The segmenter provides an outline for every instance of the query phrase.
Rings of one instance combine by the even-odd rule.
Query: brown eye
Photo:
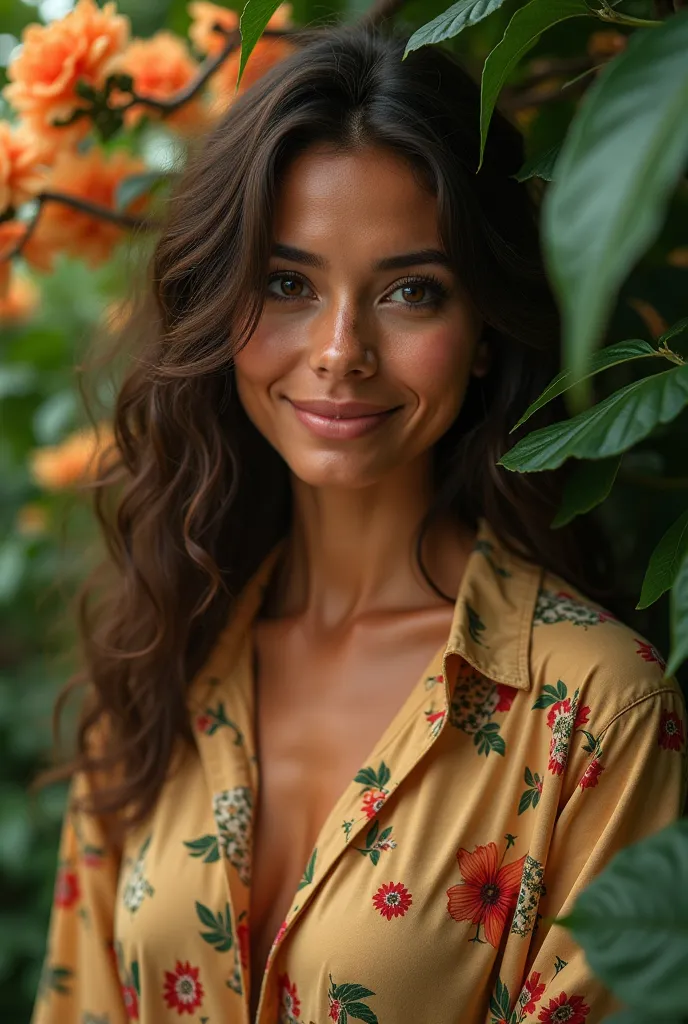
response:
[[[423,301],[425,287],[420,284],[410,284],[402,287],[401,290],[405,300],[409,301],[412,305]]]
[[[284,294],[290,297],[300,296],[303,289],[303,282],[294,278],[284,277],[280,279],[281,290]]]
[[[285,272],[277,273],[270,277],[268,281],[268,293],[272,299],[286,301],[293,299],[303,298],[307,297],[307,283],[299,277]]]

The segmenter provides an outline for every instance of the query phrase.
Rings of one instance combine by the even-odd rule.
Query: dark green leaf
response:
[[[445,11],[420,28],[410,37],[405,50],[404,57],[414,50],[426,45],[437,43],[456,36],[465,28],[482,20],[494,11],[501,7],[505,0],[460,0]]]
[[[375,771],[372,767],[367,767],[358,771],[354,779],[354,781],[363,785],[373,788],[377,787],[377,775]]]
[[[518,814],[520,815],[530,808],[536,791],[533,789],[527,789],[522,795],[519,802]]]
[[[383,842],[390,836],[393,830],[393,826],[389,826],[380,833],[378,841]]]
[[[336,996],[342,1003],[347,1004],[352,1001],[360,1000],[376,994],[374,992],[360,985],[351,983],[344,983],[336,987]]]
[[[673,337],[682,333],[688,329],[688,317],[687,317],[680,320],[672,326],[657,339],[659,345],[666,342]]]
[[[115,191],[115,208],[119,211],[125,210],[130,204],[140,197],[149,193],[154,186],[160,182],[167,179],[167,173],[160,171],[149,171],[138,174],[131,175],[121,180],[118,184]]]
[[[141,996],[140,975],[139,964],[138,960],[134,960],[131,964],[131,972],[132,984],[138,996]]]
[[[380,850],[375,849],[370,852],[369,857],[374,867],[378,864],[381,854]]]
[[[576,941],[582,946],[592,971],[619,999],[663,1020],[668,1015],[682,1015],[688,1005],[688,820],[682,820],[619,852],[579,896],[570,915],[559,922],[571,930]]]
[[[377,781],[380,789],[384,788],[391,777],[391,773],[389,767],[382,761],[378,770]]]
[[[481,138],[479,167],[482,162],[489,124],[501,89],[509,74],[523,55],[536,43],[543,32],[557,23],[574,17],[587,16],[591,13],[586,0],[531,0],[525,6],[518,9],[510,20],[501,41],[489,54],[484,64],[481,85],[481,103],[480,122]]]
[[[360,1002],[346,1003],[346,1010],[349,1016],[362,1021],[366,1024],[378,1024],[378,1018],[372,1009],[365,1004]]]
[[[606,64],[584,96],[566,136],[557,163],[557,177],[546,194],[543,209],[543,232],[548,269],[562,308],[565,363],[577,374],[581,373],[602,333],[619,285],[660,229],[668,200],[684,168],[688,149],[688,60],[688,9],[666,20],[661,26],[632,33],[626,49]]]
[[[529,767],[525,767],[524,780],[526,785],[532,788],[535,784],[533,776],[531,771]]]
[[[241,50],[239,71],[237,81],[237,87],[240,82],[247,62],[250,55],[272,16],[280,5],[283,0],[247,0],[240,18]]]
[[[579,382],[609,367],[638,358],[658,355],[658,351],[647,342],[641,339],[631,339],[613,345],[593,354],[582,374],[575,374],[570,370],[565,370],[557,375],[537,399],[530,406],[510,431],[513,432],[535,413],[538,409]]]
[[[595,459],[604,458],[623,452],[650,434],[657,425],[671,422],[688,402],[688,364],[644,378],[624,387],[590,409],[586,409],[572,418],[535,431],[522,439],[499,460],[499,464],[512,471],[529,472],[556,468],[570,457]]]
[[[208,928],[212,929],[216,929],[218,925],[217,919],[214,913],[206,906],[197,901],[196,900],[195,905],[197,914],[202,924]]]
[[[308,863],[303,876],[297,888],[297,891],[312,883],[317,852],[317,848],[315,848]]]
[[[666,531],[651,555],[644,579],[639,601],[635,608],[641,609],[647,607],[653,603],[673,585],[684,557],[688,552],[688,510]]]
[[[686,555],[682,563],[673,585],[671,593],[670,611],[671,633],[671,649],[666,669],[666,675],[673,675],[688,655],[688,555]]]
[[[618,455],[605,459],[582,462],[573,468],[565,484],[561,505],[551,524],[552,528],[558,528],[567,524],[577,516],[586,513],[604,501],[610,494],[618,472],[622,456]]]
[[[553,177],[555,163],[561,148],[561,144],[557,143],[545,152],[539,154],[530,160],[525,162],[519,171],[514,177],[517,181],[522,182],[533,177],[538,177],[544,180],[551,181]]]

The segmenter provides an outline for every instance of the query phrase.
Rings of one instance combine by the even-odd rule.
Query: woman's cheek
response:
[[[405,358],[404,377],[411,388],[416,391],[421,399],[454,403],[463,396],[469,376],[473,353],[474,342],[472,338],[463,337],[456,327],[445,324],[439,328],[425,332],[422,337],[416,336],[412,345],[405,346]]]

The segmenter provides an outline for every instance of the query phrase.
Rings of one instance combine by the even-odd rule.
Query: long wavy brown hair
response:
[[[242,588],[275,543],[290,530],[291,500],[288,467],[244,415],[234,382],[233,356],[249,339],[262,313],[275,199],[285,167],[309,145],[325,141],[342,150],[381,145],[408,161],[437,198],[442,242],[483,317],[494,357],[487,377],[472,381],[459,417],[435,447],[436,498],[419,532],[418,546],[435,513],[448,510],[471,525],[484,515],[508,548],[551,569],[599,600],[607,570],[587,524],[584,538],[577,525],[554,531],[549,526],[559,502],[561,474],[520,475],[501,470],[496,461],[524,431],[509,435],[510,428],[559,368],[559,319],[543,267],[538,230],[538,212],[532,189],[514,179],[524,160],[521,132],[497,111],[493,117],[482,167],[478,171],[480,89],[449,53],[428,46],[402,60],[405,41],[387,32],[358,26],[305,31],[294,39],[297,50],[236,100],[212,130],[193,147],[167,201],[162,224],[131,293],[131,312],[107,350],[94,353],[84,368],[122,367],[112,415],[117,459],[93,484],[92,501],[107,553],[76,594],[75,607],[84,664],[59,697],[55,711],[57,724],[68,693],[86,683],[75,757],[49,778],[81,770],[106,773],[117,781],[100,787],[86,809],[135,824],[151,811],[179,748],[188,750],[193,742],[186,702],[189,684],[204,664]],[[553,402],[526,429],[563,415],[563,407]],[[103,740],[96,751],[88,739],[99,725]]]

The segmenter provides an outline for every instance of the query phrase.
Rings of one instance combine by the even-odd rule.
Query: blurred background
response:
[[[66,790],[61,784],[32,794],[28,788],[37,771],[48,763],[51,747],[51,710],[56,693],[76,668],[76,631],[69,602],[78,584],[100,552],[87,494],[79,490],[97,445],[81,404],[75,369],[95,336],[116,319],[127,296],[133,243],[125,231],[72,209],[45,216],[26,253],[13,261],[10,281],[0,309],[0,1019],[17,1024],[28,1021],[40,971],[56,868],[57,843]],[[668,432],[658,432],[627,455],[613,493],[601,510],[617,560],[623,616],[665,654],[669,648],[667,595],[642,613],[634,610],[649,555],[669,524],[684,511],[688,489],[686,416]],[[626,32],[590,19],[576,19],[549,30],[510,80],[499,104],[526,134],[528,155],[538,156],[563,138],[589,71],[626,46]],[[654,339],[685,314],[688,289],[688,186],[683,179],[660,237],[625,282],[608,333],[610,342],[628,338]],[[82,196],[121,209],[138,197],[140,172],[163,174],[184,158],[188,127],[145,117],[96,147],[110,158],[119,151],[123,162],[96,166],[94,153],[89,173],[80,178],[74,166],[54,167],[64,190],[71,183]],[[161,59],[168,69],[167,94],[183,86],[203,58],[189,33],[195,21],[186,0],[120,0],[116,10],[130,19],[132,39],[159,40]],[[68,0],[0,0],[0,88],[8,82],[7,67],[21,52],[22,31],[31,21],[46,26],[61,21],[74,5]],[[497,13],[447,44],[477,76],[487,53],[496,44],[517,4],[507,2]],[[293,0],[290,17],[295,24],[357,17],[371,5],[365,0]],[[443,0],[416,0],[403,5],[394,19],[410,32],[447,7]],[[626,383],[622,366],[597,384],[599,397]],[[5,98],[0,97],[0,120],[12,122],[17,116]],[[651,16],[651,3],[625,4],[625,11]],[[101,393],[104,438],[112,390]],[[0,190],[4,185],[3,148],[0,140]]]

